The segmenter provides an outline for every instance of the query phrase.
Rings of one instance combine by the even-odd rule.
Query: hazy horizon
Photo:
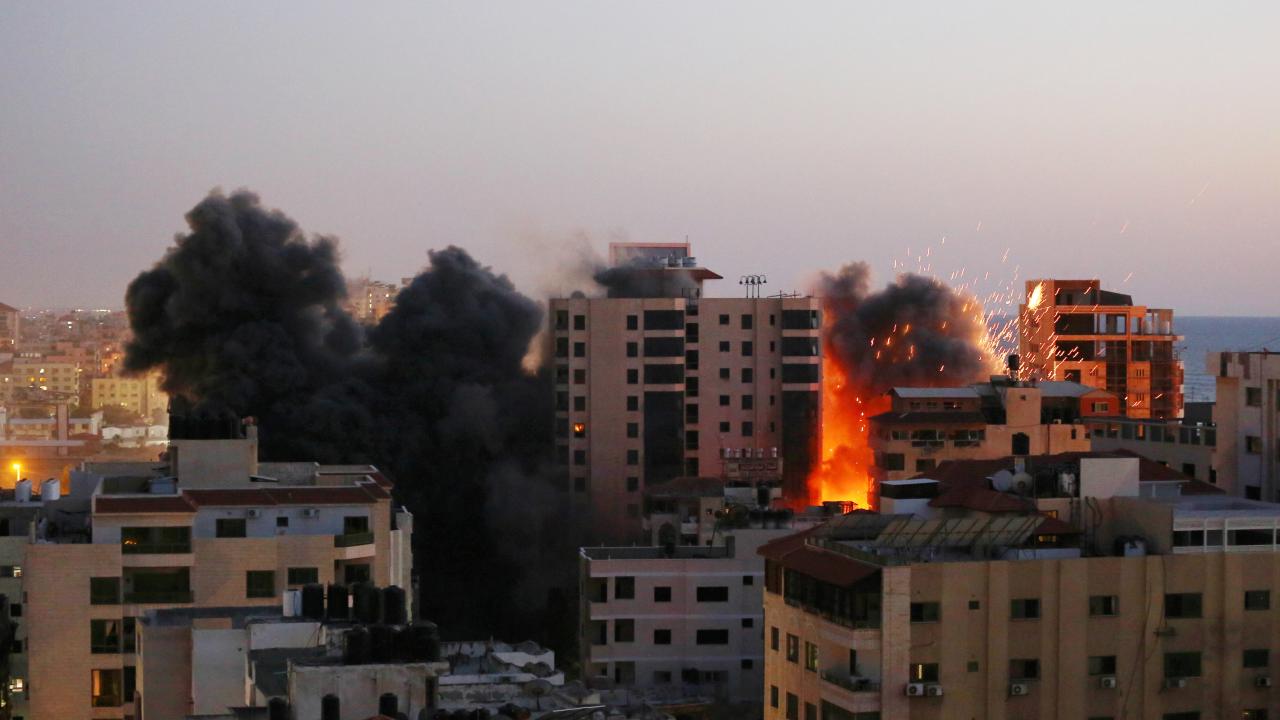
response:
[[[936,4],[593,3],[184,5],[35,2],[0,5],[0,301],[16,306],[121,307],[126,283],[161,257],[188,211],[212,188],[249,188],[311,232],[340,237],[347,274],[397,281],[422,267],[428,249],[460,244],[536,298],[586,243],[603,255],[610,240],[690,241],[704,264],[726,276],[711,292],[733,296],[739,274],[767,273],[766,293],[805,289],[809,276],[854,260],[869,261],[878,284],[925,263],[939,279],[990,275],[978,294],[1030,277],[1095,277],[1142,303],[1190,316],[1278,316],[1273,270],[1280,261],[1280,93],[1265,90],[1280,72],[1274,37],[1280,6],[1264,3],[1030,7],[1020,3]]]

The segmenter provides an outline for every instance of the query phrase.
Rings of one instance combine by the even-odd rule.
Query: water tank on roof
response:
[[[59,499],[61,490],[60,481],[53,478],[44,480],[41,486],[41,499],[45,502],[51,502]]]
[[[380,594],[378,588],[371,583],[358,583],[352,586],[354,619],[361,623],[370,624],[380,622]]]
[[[993,489],[998,492],[1008,492],[1012,489],[1014,474],[1008,470],[1000,470],[993,474],[990,479]]]
[[[317,583],[311,583],[303,586],[302,591],[302,615],[306,618],[319,621],[324,619],[324,587]]]
[[[1023,495],[1032,495],[1034,488],[1035,480],[1033,476],[1025,471],[1021,471],[1013,475],[1011,480],[1012,484],[1012,489],[1016,492]]]
[[[322,698],[321,705],[321,720],[341,720],[340,705],[340,701],[339,697],[333,694],[327,694]]]
[[[32,495],[32,482],[28,479],[22,479],[17,482],[15,488],[15,500],[18,502],[30,502]]]
[[[327,595],[327,618],[330,620],[347,620],[350,616],[349,597],[347,587],[344,585],[335,583],[328,586]]]
[[[284,617],[295,617],[301,612],[301,592],[298,590],[285,590],[282,594],[282,613]]]
[[[387,586],[382,589],[382,621],[390,625],[402,625],[407,621],[406,598],[405,590],[396,586]]]
[[[394,627],[383,624],[376,624],[369,628],[372,656],[372,660],[377,663],[393,662],[396,657],[396,633]]]
[[[1067,497],[1074,497],[1076,488],[1076,477],[1074,473],[1068,472],[1064,472],[1059,475],[1059,489],[1062,494]]]
[[[352,665],[361,665],[368,664],[371,660],[371,642],[369,630],[362,626],[355,626],[344,635],[344,663]]]

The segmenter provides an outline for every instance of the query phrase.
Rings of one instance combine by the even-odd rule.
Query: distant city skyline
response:
[[[711,293],[736,297],[738,275],[767,273],[766,293],[805,289],[812,275],[858,259],[871,263],[878,284],[923,262],[941,279],[990,275],[979,294],[1032,277],[1100,277],[1105,286],[1182,315],[1278,315],[1273,270],[1280,261],[1280,137],[1280,94],[1264,90],[1280,70],[1272,36],[1280,8],[1271,4],[1033,7],[1015,3],[912,5],[722,3],[610,5],[583,2],[471,4],[200,6],[147,2],[114,5],[52,2],[6,4],[0,20],[0,301],[18,306],[121,307],[126,283],[161,257],[186,212],[213,188],[251,188],[309,232],[339,236],[348,274],[397,281],[425,265],[427,250],[457,243],[541,300],[585,242],[603,257],[609,240],[690,241],[705,264],[726,276]]]

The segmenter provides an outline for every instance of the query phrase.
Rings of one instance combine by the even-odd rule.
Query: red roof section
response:
[[[787,567],[824,582],[841,587],[848,587],[863,579],[879,572],[880,566],[860,561],[845,555],[809,545],[807,541],[817,529],[816,527],[767,542],[758,548],[757,553],[773,561],[781,563]]]
[[[235,489],[200,489],[184,490],[180,495],[150,496],[97,496],[94,500],[94,513],[107,514],[192,513],[199,507],[298,505],[304,506],[369,504],[391,496],[377,484],[364,483],[356,486],[338,487],[239,488]]]
[[[100,514],[139,514],[162,513],[194,513],[196,508],[188,499],[180,495],[137,497],[113,497],[99,496],[94,499],[94,512]]]
[[[960,507],[972,510],[991,513],[1035,511],[1034,504],[1023,498],[1007,493],[1000,492],[973,483],[955,483],[929,502],[930,507]]]

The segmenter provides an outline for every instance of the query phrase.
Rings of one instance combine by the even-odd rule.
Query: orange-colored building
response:
[[[1182,339],[1173,331],[1173,311],[1134,304],[1130,295],[1103,290],[1099,280],[1066,280],[1044,279],[1027,281],[1025,300],[1020,307],[1019,353],[1022,363],[1020,377],[1053,380],[1069,380],[1110,391],[1123,398],[1123,414],[1129,417],[1167,419],[1181,416],[1183,407],[1183,367],[1174,350],[1174,343]]]

